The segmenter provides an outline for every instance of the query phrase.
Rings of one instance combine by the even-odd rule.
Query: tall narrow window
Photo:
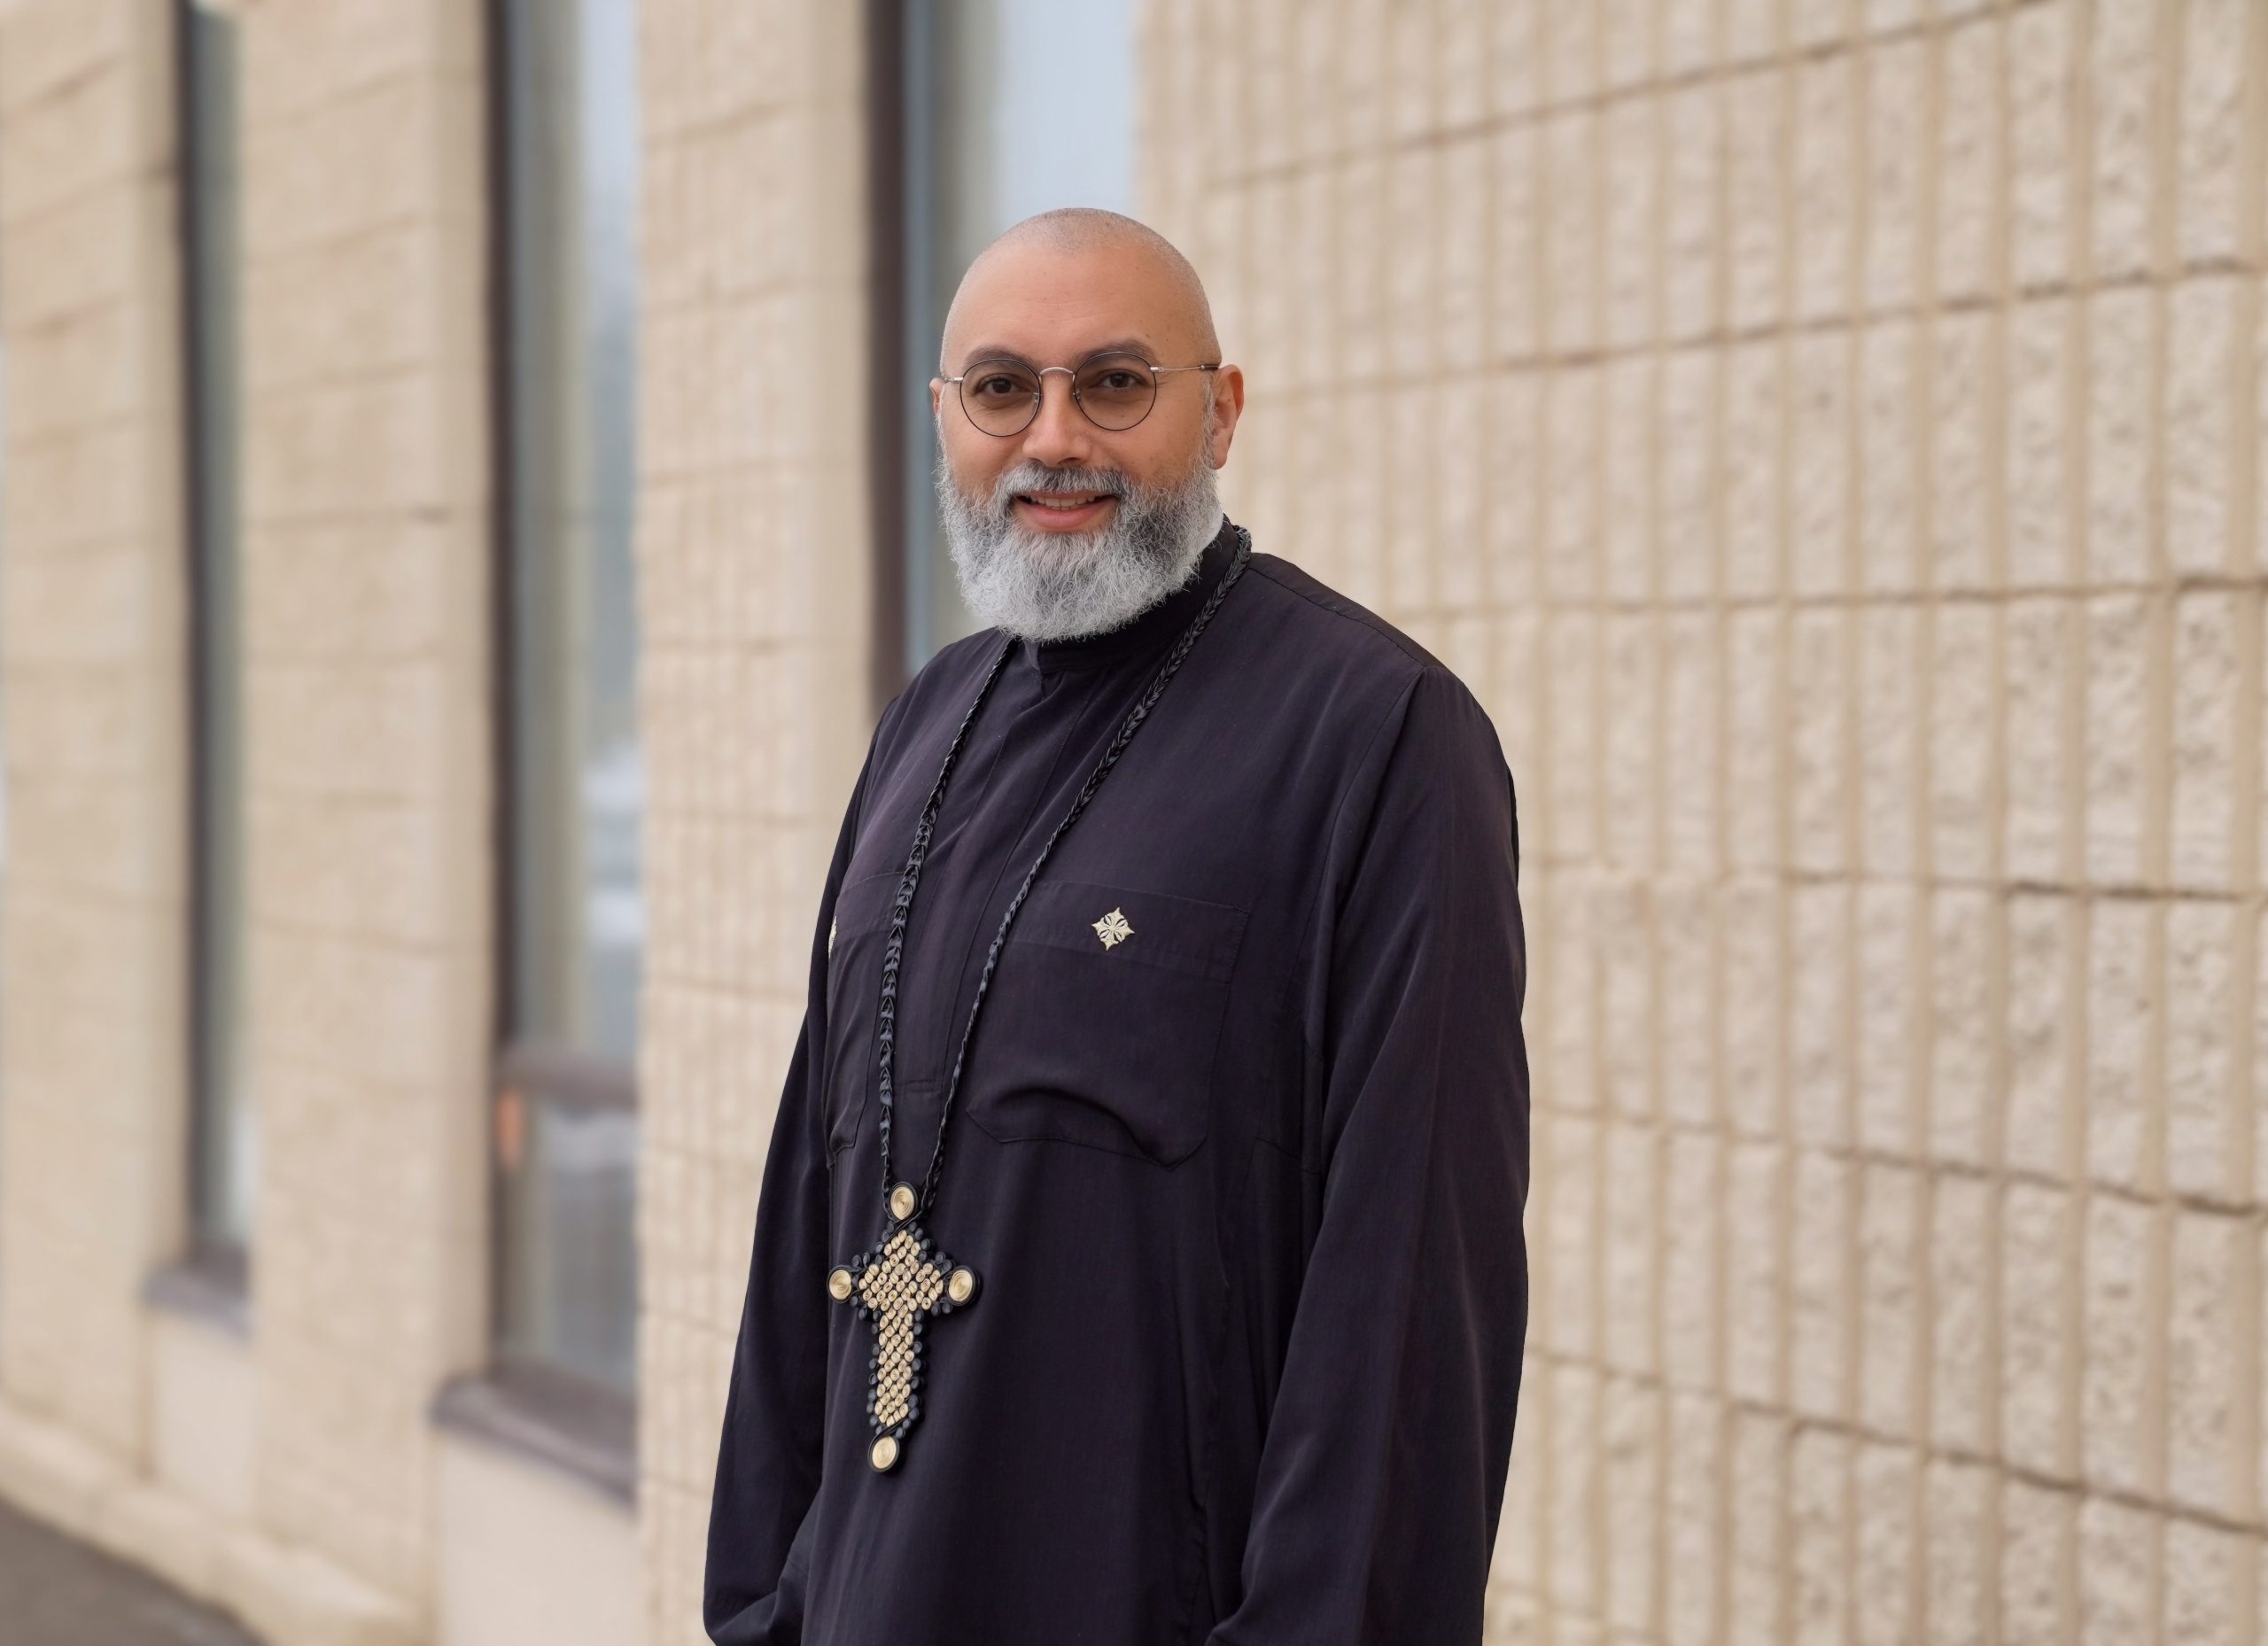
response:
[[[242,1000],[244,961],[241,665],[238,542],[239,400],[237,376],[237,27],[233,18],[197,0],[183,0],[177,8],[185,351],[186,494],[190,570],[191,853],[190,1003],[192,1135],[192,1263],[240,1285],[256,1212],[257,1119],[245,1079]]]
[[[898,369],[885,392],[900,463],[901,519],[883,527],[900,538],[904,663],[909,672],[976,625],[960,601],[931,495],[936,440],[925,384],[935,369],[944,316],[963,269],[990,237],[1027,215],[1061,206],[1091,206],[1132,213],[1136,74],[1133,0],[905,0],[882,8],[882,25],[898,30],[893,53],[904,89],[901,108],[886,112],[900,149],[898,221],[891,226],[904,260],[895,277],[877,283],[903,306],[896,337]],[[1062,42],[1080,42],[1075,63],[1064,58]]]
[[[634,1388],[636,1325],[636,1054],[643,928],[639,865],[642,785],[634,690],[637,649],[633,555],[636,317],[636,14],[634,0],[498,0],[493,8],[500,116],[500,402],[504,694],[502,1049],[497,1104],[497,1361],[627,1394]]]

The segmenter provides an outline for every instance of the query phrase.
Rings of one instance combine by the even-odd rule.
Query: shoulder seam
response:
[[[1373,633],[1402,651],[1410,660],[1422,668],[1440,666],[1438,662],[1379,615],[1366,611],[1350,611],[1326,602],[1311,591],[1291,585],[1267,565],[1255,563],[1251,568],[1285,593],[1306,601],[1319,610]]]

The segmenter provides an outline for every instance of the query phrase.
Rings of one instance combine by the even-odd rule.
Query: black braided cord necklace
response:
[[[1017,641],[1009,638],[996,657],[951,742],[916,827],[897,896],[883,957],[876,1038],[880,1146],[885,1211],[884,1231],[875,1246],[829,1272],[828,1293],[873,1327],[866,1409],[872,1433],[868,1461],[876,1471],[890,1471],[899,1460],[906,1433],[920,1415],[926,1319],[972,1304],[980,1287],[976,1271],[938,1251],[919,1221],[935,1202],[942,1174],[947,1130],[977,1021],[1012,923],[1056,846],[1086,807],[1150,713],[1251,557],[1251,534],[1231,522],[1238,546],[1221,578],[1177,641],[1025,874],[990,943],[951,1071],[929,1164],[920,1188],[896,1178],[892,1165],[893,1055],[899,966],[914,894],[951,775],[967,735]]]

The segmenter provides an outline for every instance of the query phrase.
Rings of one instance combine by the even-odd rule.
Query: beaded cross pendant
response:
[[[913,1197],[910,1185],[899,1184],[891,1195],[891,1208],[899,1219],[874,1248],[831,1271],[827,1286],[834,1300],[850,1303],[857,1316],[872,1324],[875,1341],[869,1360],[868,1419],[874,1435],[868,1460],[877,1472],[890,1470],[898,1461],[905,1434],[920,1414],[925,1321],[973,1303],[979,1285],[975,1270],[944,1255],[913,1218]]]

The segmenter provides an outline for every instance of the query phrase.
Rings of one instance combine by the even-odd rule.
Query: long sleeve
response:
[[[825,884],[813,938],[806,1009],[780,1099],[759,1192],[745,1300],[733,1362],[714,1482],[703,1588],[703,1626],[715,1646],[794,1646],[801,1641],[809,1558],[806,1520],[820,1479],[827,1356],[828,1177],[819,1088],[825,1032],[827,933],[850,854],[873,754],[871,749],[844,817]]]
[[[1306,988],[1310,1012],[1309,1147],[1323,1169],[1322,1199],[1262,1453],[1239,1602],[1209,1634],[1210,1646],[1466,1646],[1480,1640],[1485,1588],[1511,1446],[1527,1317],[1528,1070],[1521,1021],[1526,967],[1513,784],[1487,716],[1454,677],[1434,665],[1419,673],[1380,727],[1335,824]]]

